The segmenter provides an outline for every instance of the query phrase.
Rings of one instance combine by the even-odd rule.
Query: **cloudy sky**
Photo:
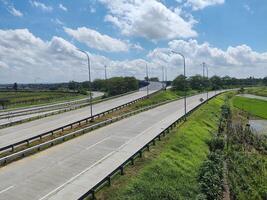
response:
[[[161,76],[162,67],[167,68],[167,74],[169,81],[182,72],[182,61],[180,56],[171,54],[172,50],[183,53],[186,58],[188,75],[201,74],[201,63],[206,62],[211,75],[227,75],[239,77],[247,77],[251,76],[260,77],[267,76],[267,1],[263,0],[81,0],[77,1],[65,0],[0,0],[0,83],[58,82],[74,80],[82,81],[87,79],[87,64],[85,55],[78,51],[78,48],[86,51],[90,54],[92,69],[92,75],[94,79],[104,77],[104,66],[107,66],[108,76],[135,76],[142,79],[145,75],[145,65],[148,64],[150,76]]]

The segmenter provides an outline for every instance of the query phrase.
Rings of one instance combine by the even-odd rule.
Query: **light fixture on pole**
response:
[[[148,69],[147,62],[146,65],[146,75],[148,83],[147,88],[147,97],[149,94],[149,82]]]
[[[79,51],[83,53],[87,56],[88,66],[88,74],[89,82],[88,84],[89,88],[89,92],[90,106],[90,111],[91,119],[93,115],[92,102],[92,96],[91,81],[91,69],[90,62],[90,58],[87,52],[79,49],[76,49]]]
[[[171,51],[172,53],[180,55],[183,59],[184,75],[185,80],[184,89],[184,110],[185,112],[184,119],[186,122],[187,112],[187,108],[186,110],[187,102],[186,95],[187,97],[186,91],[187,87],[186,89],[186,67],[185,56],[181,53],[175,51]]]

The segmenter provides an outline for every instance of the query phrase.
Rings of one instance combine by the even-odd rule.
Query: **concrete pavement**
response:
[[[164,129],[184,114],[183,103],[183,99],[167,104],[122,120],[79,137],[21,160],[12,163],[4,167],[0,168],[0,200],[10,199],[14,200],[49,199],[76,199],[87,191],[122,163],[140,148],[157,135]],[[200,94],[188,98],[188,111],[200,104],[200,98],[205,98],[207,94]],[[210,92],[209,97],[213,96],[215,92]]]
[[[90,116],[90,110],[88,106],[83,108],[79,109],[59,114],[40,119],[14,126],[2,129],[0,129],[0,148],[26,139],[57,128],[65,125],[85,118]],[[97,114],[103,112],[132,101],[147,95],[146,90],[142,89],[142,90],[131,94],[112,99],[93,105],[93,114]],[[161,88],[161,83],[153,83],[149,86],[155,90],[150,90],[150,94],[151,93],[155,92]]]

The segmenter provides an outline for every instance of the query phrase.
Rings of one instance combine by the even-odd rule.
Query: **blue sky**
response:
[[[168,54],[171,49],[185,53],[188,63],[189,75],[199,73],[199,66],[203,60],[207,62],[214,74],[236,76],[240,77],[255,76],[259,77],[267,75],[267,22],[267,2],[262,0],[164,0],[160,1],[152,0],[139,0],[135,2],[128,0],[116,0],[112,1],[104,0],[54,1],[34,0],[0,0],[0,52],[14,52],[15,58],[6,53],[0,53],[0,83],[13,82],[33,82],[36,77],[43,82],[54,82],[85,79],[84,63],[80,60],[84,57],[74,50],[78,48],[88,51],[92,59],[92,66],[95,71],[94,78],[103,78],[102,70],[104,65],[109,65],[110,76],[123,75],[133,75],[139,78],[143,76],[143,63],[148,63],[152,76],[160,76],[161,66],[166,67],[170,79],[182,72],[177,66],[181,64],[180,56]],[[45,59],[39,59],[41,54]]]

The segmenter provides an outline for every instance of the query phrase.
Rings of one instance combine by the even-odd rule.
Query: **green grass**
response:
[[[136,103],[135,106],[138,107],[142,107],[147,106],[158,103],[163,102],[168,100],[172,100],[176,99],[180,97],[182,98],[183,96],[183,92],[179,91],[168,90],[164,91],[166,90],[162,91],[161,91],[153,95],[149,98]],[[197,94],[197,91],[192,90],[187,92],[187,95],[190,95]]]
[[[235,197],[235,199],[244,200],[250,199],[253,200],[263,200],[267,198],[267,156],[256,152],[248,152],[234,151],[229,153],[227,162],[228,166],[228,175],[232,197]]]
[[[210,103],[203,106],[191,115],[186,123],[175,129],[168,137],[167,141],[163,146],[159,145],[160,151],[156,151],[156,154],[148,153],[148,161],[144,161],[143,163],[133,167],[129,172],[130,176],[126,176],[118,178],[118,182],[114,181],[114,185],[99,192],[100,199],[118,199],[124,200],[131,199],[135,200],[174,199],[195,199],[200,193],[199,183],[197,179],[200,167],[207,157],[209,150],[207,142],[212,138],[213,133],[217,131],[217,125],[220,115],[220,108],[223,103],[223,98],[222,96],[210,101]],[[154,148],[157,149],[158,145]]]
[[[44,104],[49,103],[59,102],[68,100],[72,100],[77,99],[84,98],[87,96],[76,93],[65,92],[57,91],[43,91],[29,92],[31,91],[19,92],[21,91],[15,92],[12,91],[8,92],[0,92],[0,99],[6,99],[10,102],[7,104],[7,108],[12,108],[28,106]]]
[[[252,94],[256,95],[263,96],[267,97],[267,88],[266,86],[264,87],[255,87],[246,89],[246,93]]]
[[[255,99],[252,99],[243,97],[235,96],[232,100],[232,102],[235,107],[245,111],[253,115],[258,117],[267,119],[267,101]]]
[[[252,132],[240,128],[240,123],[244,126],[245,122],[239,119],[247,117],[241,112],[237,108],[243,109],[257,116],[263,117],[267,117],[267,101],[237,97],[233,97],[231,105],[232,115],[232,120],[231,125],[227,128],[235,127],[235,130],[231,129],[227,130],[227,147],[225,150],[226,159],[228,171],[228,181],[230,189],[230,192],[232,199],[245,200],[249,199],[252,200],[263,200],[267,199],[267,150],[267,137],[262,135],[255,134]]]

